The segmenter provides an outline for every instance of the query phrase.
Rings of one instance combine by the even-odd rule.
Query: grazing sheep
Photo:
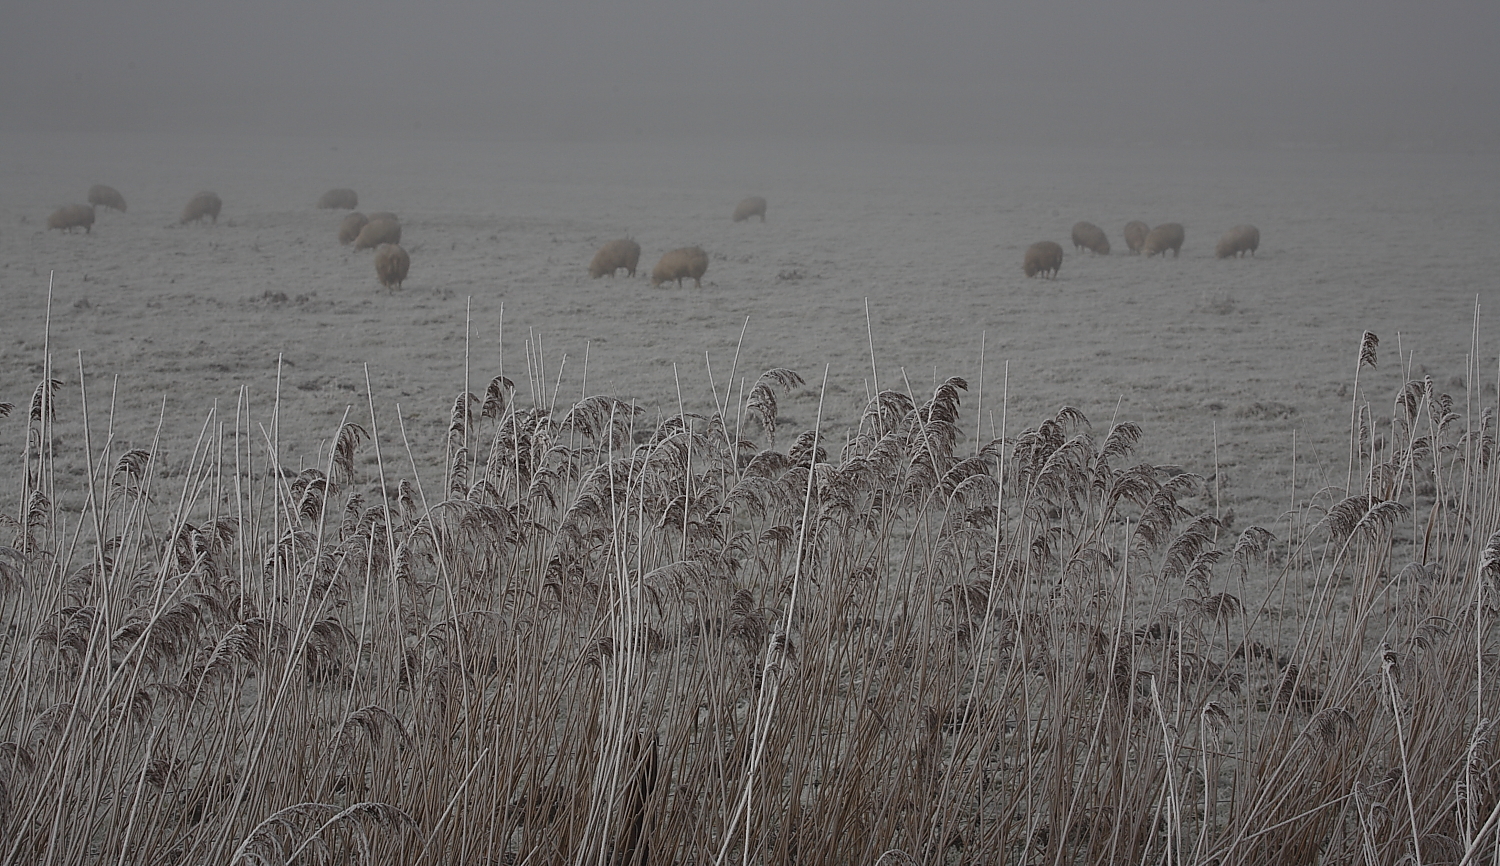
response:
[[[635,277],[641,250],[639,244],[629,238],[610,241],[599,249],[589,265],[589,276],[596,279],[606,274],[613,277],[618,269],[625,268],[631,278]]]
[[[1026,251],[1024,262],[1024,270],[1026,275],[1029,279],[1040,273],[1045,277],[1050,273],[1051,278],[1055,280],[1064,256],[1064,251],[1061,245],[1051,241],[1042,241],[1032,244]]]
[[[382,243],[376,251],[374,263],[378,279],[385,288],[400,289],[409,272],[410,260],[409,254],[399,245],[392,243]]]
[[[1148,233],[1143,243],[1143,250],[1148,257],[1160,254],[1164,255],[1166,250],[1171,249],[1175,258],[1180,256],[1180,250],[1185,238],[1184,227],[1178,223],[1165,223],[1154,228]]]
[[[1108,255],[1111,248],[1105,232],[1098,226],[1086,221],[1080,221],[1073,226],[1071,236],[1076,250],[1088,249],[1092,252],[1099,255]]]
[[[75,204],[61,206],[47,218],[47,229],[57,229],[66,231],[71,234],[74,228],[81,227],[85,229],[86,234],[91,232],[91,228],[95,221],[95,213],[93,205]]]
[[[197,194],[187,203],[182,212],[180,219],[181,224],[198,221],[206,217],[210,218],[212,223],[216,224],[217,218],[221,211],[222,201],[216,193],[204,191]]]
[[[1231,257],[1239,257],[1247,253],[1253,257],[1258,248],[1260,237],[1259,230],[1253,225],[1238,225],[1231,229],[1222,236],[1216,247],[1216,256],[1220,259]]]
[[[349,245],[356,239],[369,220],[364,214],[356,211],[345,216],[340,225],[338,232],[338,238],[341,245]]]
[[[680,288],[684,278],[693,278],[697,287],[701,288],[701,279],[706,271],[708,264],[707,254],[698,246],[671,250],[663,255],[653,270],[652,277],[652,286],[659,286],[666,281],[675,280]]]
[[[385,217],[376,217],[370,219],[359,231],[353,243],[355,249],[360,250],[374,248],[384,244],[399,244],[401,237],[401,224],[393,218]]]
[[[88,190],[88,201],[91,205],[107,207],[122,212],[126,211],[126,203],[121,193],[112,187],[102,184],[95,184]]]
[[[358,196],[354,190],[346,188],[336,188],[330,190],[322,195],[316,204],[319,209],[335,209],[354,210],[358,205]]]
[[[759,215],[761,222],[765,222],[767,202],[764,197],[752,196],[744,199],[738,203],[733,214],[733,221],[737,222],[744,221],[753,216]]]
[[[1124,228],[1124,237],[1130,252],[1134,254],[1140,254],[1146,238],[1151,228],[1144,222],[1137,220],[1128,222]]]

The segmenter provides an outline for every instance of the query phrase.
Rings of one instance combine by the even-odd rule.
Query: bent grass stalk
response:
[[[230,424],[214,408],[178,469],[159,451],[165,408],[150,450],[118,456],[114,425],[96,442],[87,390],[77,390],[78,427],[51,419],[68,394],[39,385],[35,416],[0,418],[0,436],[26,435],[0,545],[0,863],[348,862],[646,864],[737,860],[746,863],[1173,863],[1487,861],[1496,857],[1500,759],[1485,712],[1496,705],[1496,592],[1500,499],[1490,411],[1474,393],[1455,407],[1427,380],[1405,384],[1389,425],[1392,453],[1363,443],[1358,402],[1351,413],[1349,493],[1314,525],[1294,488],[1283,540],[1252,526],[1233,539],[1212,515],[1228,489],[1133,457],[1140,431],[1117,418],[1098,442],[1082,412],[1065,407],[1013,436],[1006,379],[993,437],[961,448],[963,379],[940,381],[930,395],[879,389],[869,306],[870,390],[860,427],[839,438],[819,429],[832,373],[825,369],[812,430],[775,439],[778,389],[810,401],[798,375],[776,368],[747,386],[735,362],[706,419],[677,392],[674,415],[645,424],[636,405],[582,392],[576,407],[559,405],[562,362],[549,389],[540,335],[525,341],[529,407],[501,375],[483,399],[470,395],[469,347],[439,484],[395,411],[407,466],[388,463],[372,375],[365,370],[369,436],[355,436],[348,406],[312,469],[282,472],[279,392],[262,421],[242,388]]]

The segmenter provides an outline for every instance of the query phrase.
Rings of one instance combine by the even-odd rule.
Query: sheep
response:
[[[639,244],[633,240],[626,238],[611,241],[603,245],[594,256],[589,266],[589,274],[591,278],[597,279],[608,273],[612,278],[618,269],[625,268],[630,277],[635,277],[641,250]]]
[[[1108,255],[1111,248],[1105,232],[1098,226],[1086,221],[1080,221],[1073,226],[1071,236],[1076,250],[1087,249],[1098,255]]]
[[[341,245],[349,245],[356,239],[369,220],[364,214],[356,211],[345,216],[340,225],[338,232],[338,238]]]
[[[1051,241],[1042,241],[1032,244],[1026,251],[1024,262],[1024,270],[1027,277],[1032,278],[1039,273],[1046,277],[1050,272],[1051,278],[1055,280],[1064,256],[1064,251],[1061,245]]]
[[[737,204],[733,214],[733,221],[738,222],[747,220],[753,216],[759,216],[761,222],[765,222],[767,202],[764,197],[752,196],[744,199]]]
[[[126,212],[126,203],[120,192],[112,187],[102,184],[94,184],[88,191],[88,201],[91,205],[108,207],[121,212]]]
[[[1239,225],[1232,228],[1221,237],[1216,247],[1216,256],[1220,259],[1231,257],[1239,257],[1247,253],[1253,257],[1258,248],[1260,237],[1259,230],[1253,225]]]
[[[1180,256],[1180,250],[1185,238],[1185,232],[1183,226],[1178,223],[1165,223],[1154,228],[1148,233],[1143,243],[1143,250],[1148,257],[1160,254],[1164,255],[1166,250],[1171,249],[1175,258]]]
[[[86,234],[91,233],[91,228],[95,221],[95,211],[93,205],[77,204],[71,204],[60,207],[47,218],[47,229],[57,229],[65,231],[71,234],[74,228],[81,227],[85,229]]]
[[[212,223],[216,224],[217,218],[221,211],[222,202],[219,196],[212,192],[205,191],[197,194],[187,203],[182,212],[180,219],[181,224],[198,221],[206,217],[210,218]]]
[[[706,271],[708,264],[707,254],[698,246],[671,250],[663,255],[653,270],[652,277],[652,286],[659,286],[666,281],[675,280],[680,288],[684,278],[693,278],[697,287],[701,288],[701,279]]]
[[[402,232],[400,223],[393,218],[385,217],[373,217],[359,231],[354,241],[353,245],[356,250],[371,249],[387,243],[392,244],[399,244]]]
[[[1151,228],[1144,222],[1136,220],[1127,223],[1124,228],[1124,237],[1129,251],[1133,254],[1140,254],[1146,238]]]
[[[320,209],[336,209],[353,210],[358,207],[358,196],[354,190],[346,188],[334,188],[323,194],[318,201],[316,206]]]
[[[378,279],[385,288],[400,289],[409,272],[410,260],[409,253],[395,243],[382,243],[376,251],[374,262]]]

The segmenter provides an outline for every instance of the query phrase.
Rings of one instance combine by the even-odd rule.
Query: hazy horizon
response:
[[[933,10],[887,0],[802,3],[774,0],[754,4],[668,0],[524,2],[501,7],[472,0],[447,0],[435,6],[344,0],[318,3],[128,2],[103,6],[63,0],[17,8],[0,40],[0,127],[8,131],[129,132],[261,132],[301,136],[402,134],[593,141],[670,138],[796,138],[1104,144],[1164,143],[1493,149],[1500,146],[1500,109],[1492,95],[1500,60],[1490,43],[1500,30],[1500,4],[1446,0],[1424,6],[1339,0],[1314,6],[1283,0],[1096,2],[947,3]]]

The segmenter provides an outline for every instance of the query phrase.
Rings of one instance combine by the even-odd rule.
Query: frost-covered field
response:
[[[1479,158],[1309,153],[1026,152],[817,146],[586,146],[0,138],[0,659],[0,862],[723,863],[1462,863],[1492,860],[1500,814],[1493,724],[1500,473],[1494,458],[1494,166]],[[1056,282],[1021,278],[1022,250],[1086,218],[1119,233],[1131,218],[1187,224],[1182,258],[1068,256]],[[398,293],[377,286],[370,255],[340,247],[319,193],[343,185],[403,219],[413,272]],[[129,213],[101,213],[93,234],[47,233],[46,215],[101,180],[124,191]],[[651,287],[645,275],[664,250],[696,242],[713,256],[704,287]],[[646,251],[638,279],[587,280],[584,267],[600,242],[629,232]],[[1262,228],[1261,256],[1220,262],[1210,254],[1219,232],[1244,221]],[[223,196],[218,225],[175,225],[180,206],[201,188]],[[770,199],[769,221],[734,225],[728,214],[747,193]],[[455,396],[513,378],[466,423]],[[31,396],[52,375],[56,421]],[[763,423],[780,395],[778,437]],[[822,411],[823,440],[801,435]]]
[[[60,431],[77,422],[80,354],[95,425],[110,421],[118,447],[147,447],[160,430],[165,465],[183,465],[214,406],[227,426],[242,395],[291,468],[315,462],[344,415],[368,423],[367,370],[383,440],[399,444],[398,403],[420,472],[436,473],[450,408],[465,382],[465,317],[471,391],[503,372],[526,394],[569,404],[587,392],[637,400],[653,412],[711,411],[710,375],[722,394],[771,366],[796,369],[809,383],[781,404],[786,439],[814,423],[825,366],[824,435],[837,442],[856,424],[873,384],[927,395],[936,381],[959,375],[971,384],[963,409],[986,433],[1016,432],[1066,404],[1082,409],[1101,434],[1113,417],[1144,425],[1143,457],[1214,477],[1219,504],[1237,524],[1275,522],[1292,502],[1293,454],[1299,500],[1345,479],[1353,372],[1363,330],[1380,336],[1380,366],[1359,375],[1379,421],[1404,377],[1428,374],[1457,400],[1495,401],[1494,275],[1500,271],[1499,169],[1491,156],[1285,150],[1236,153],[1138,147],[1029,150],[789,143],[587,144],[7,135],[0,149],[0,400],[24,406],[42,375],[48,274],[55,271],[49,350],[59,390]],[[363,209],[397,212],[413,262],[406,288],[393,294],[376,284],[370,254],[338,245],[339,212],[314,209],[318,195],[334,185],[356,188]],[[54,207],[81,200],[94,181],[115,185],[130,203],[125,215],[102,210],[90,236],[43,230]],[[1179,261],[1123,256],[1122,225],[1132,219],[1184,222],[1188,238]],[[712,256],[703,289],[650,286],[649,269],[665,249],[697,243]],[[637,279],[588,280],[585,265],[600,243],[629,233],[644,249]],[[1056,283],[1022,277],[1023,249],[1041,238],[1059,241],[1069,252]],[[1260,226],[1263,244],[1256,259],[1217,261],[1211,252],[1219,234],[1243,221]],[[200,188],[218,191],[225,204],[218,225],[175,225],[181,206]],[[1107,229],[1115,256],[1074,255],[1068,230],[1085,218]],[[734,203],[752,193],[769,199],[768,222],[732,223]],[[1475,300],[1481,307],[1476,385],[1466,393]],[[0,448],[19,453],[23,424],[0,422]],[[280,367],[279,426],[271,427]]]

